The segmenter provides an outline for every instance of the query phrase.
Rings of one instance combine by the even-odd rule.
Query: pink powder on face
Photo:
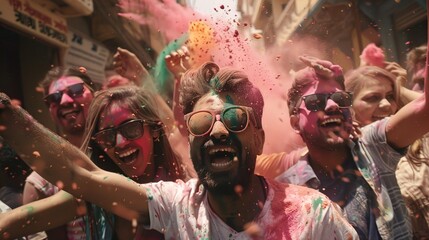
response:
[[[376,66],[382,68],[386,67],[385,66],[385,56],[383,50],[375,45],[374,43],[369,43],[363,50],[361,55],[360,56],[361,62],[361,66]]]

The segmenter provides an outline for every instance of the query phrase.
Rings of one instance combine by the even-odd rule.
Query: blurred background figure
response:
[[[423,86],[425,74],[426,54],[427,46],[428,45],[424,44],[409,51],[407,55],[407,68],[410,74],[411,78],[411,85],[412,83],[411,89],[415,91],[422,92],[423,92]]]

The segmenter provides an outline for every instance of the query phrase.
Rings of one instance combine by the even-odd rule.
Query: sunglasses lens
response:
[[[68,91],[67,94],[72,97],[74,97],[82,95],[84,91],[84,87],[82,83],[80,83],[78,84],[72,85],[68,87]]]
[[[122,124],[117,128],[103,130],[95,134],[94,137],[95,142],[103,148],[111,148],[115,146],[116,144],[116,139],[117,131],[119,131],[122,136],[129,140],[134,140],[140,137],[144,134],[144,129],[142,121],[136,120]]]
[[[339,107],[350,107],[352,104],[352,98],[350,94],[345,92],[336,92],[332,94],[330,98],[335,102],[337,103]]]
[[[83,83],[79,83],[67,87],[67,95],[71,96],[69,97],[74,97],[82,95],[84,91],[84,87]],[[61,102],[62,94],[63,96],[63,91],[59,91],[61,92],[57,92],[47,95],[44,99],[45,103],[49,106],[53,103],[55,104],[59,104]]]
[[[226,110],[223,114],[223,121],[226,127],[231,131],[236,132],[241,131],[245,129],[248,123],[248,116],[247,112],[243,109],[239,107],[233,107],[235,108],[230,108]]]
[[[57,104],[60,102],[62,95],[62,93],[57,92],[55,93],[54,93],[47,95],[44,99],[45,102],[49,107],[52,103]]]
[[[100,131],[94,135],[94,138],[97,144],[101,146],[103,148],[110,148],[114,146],[115,142],[116,135],[116,131],[114,130],[109,129],[109,130]]]
[[[206,134],[210,129],[212,125],[214,120],[212,115],[210,112],[206,112],[202,111],[203,112],[197,112],[191,115],[188,120],[188,128],[191,133],[198,136]]]
[[[325,94],[310,94],[312,95],[307,95],[304,100],[305,105],[308,110],[313,111],[317,111],[322,110],[325,108],[326,104],[326,99]]]
[[[130,140],[132,140],[136,139],[140,137],[144,134],[144,130],[143,125],[141,121],[133,121],[124,124],[120,126],[118,130],[120,131],[121,135]]]

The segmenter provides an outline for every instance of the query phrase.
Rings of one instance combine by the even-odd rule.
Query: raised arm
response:
[[[395,147],[400,148],[406,147],[416,140],[429,131],[429,90],[428,61],[425,67],[426,72],[424,82],[424,93],[420,97],[406,105],[402,108],[394,115],[390,119],[387,126],[386,130],[387,140],[389,144]],[[429,0],[426,0],[426,4],[429,5]]]
[[[138,86],[142,86],[150,76],[149,72],[145,68],[135,54],[125,49],[121,48],[117,48],[117,52],[114,54],[113,59],[114,59],[113,64],[116,72],[122,76],[132,81]]]
[[[0,135],[12,146],[22,159],[44,178],[70,193],[76,197],[92,202],[109,211],[129,220],[133,220],[138,219],[148,223],[148,207],[146,195],[144,187],[120,175],[104,171],[100,169],[82,152],[77,148],[59,136],[53,133],[44,127],[35,120],[24,110],[20,107],[11,104],[9,98],[4,94],[0,92]]]
[[[114,61],[115,71],[122,76],[131,80],[138,86],[140,86],[153,92],[159,107],[159,112],[161,116],[162,120],[166,125],[168,132],[172,133],[175,127],[175,121],[172,109],[169,107],[162,97],[158,92],[151,77],[135,54],[125,49],[118,48],[114,56]]]
[[[63,191],[61,191],[51,196],[19,207],[4,213],[0,213],[0,236],[8,236],[9,239],[14,239],[61,226],[72,220],[76,217],[84,215],[86,212],[85,202],[81,201],[80,203],[71,195]]]

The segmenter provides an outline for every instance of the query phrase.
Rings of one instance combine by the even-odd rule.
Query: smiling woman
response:
[[[396,77],[386,70],[375,66],[363,66],[365,67],[360,67],[346,75],[345,82],[346,91],[352,92],[354,97],[352,107],[355,119],[361,126],[364,126],[378,120],[380,120],[395,113],[398,109],[399,95],[399,89],[395,81]]]
[[[402,107],[403,103],[407,102],[403,93],[410,90],[398,86],[394,75],[384,69],[373,66],[368,66],[364,67],[360,67],[346,76],[346,90],[354,92],[354,97],[352,109],[354,109],[355,119],[362,127],[391,116],[395,114]],[[395,176],[409,212],[410,219],[413,226],[413,233],[415,239],[427,238],[429,227],[429,211],[426,203],[429,197],[428,183],[429,167],[428,169],[429,155],[428,135],[414,142],[408,149],[406,156],[401,158],[396,169]]]
[[[187,173],[185,169],[186,164],[182,164],[182,160],[173,150],[168,139],[169,134],[166,132],[166,128],[159,116],[154,99],[151,93],[139,87],[128,86],[126,87],[120,87],[98,92],[94,98],[89,109],[82,148],[89,154],[94,162],[104,168],[108,165],[113,169],[119,170],[140,183],[152,181],[164,180],[187,179]]]
[[[123,174],[139,183],[144,183],[160,181],[174,181],[178,179],[186,180],[190,177],[189,166],[171,147],[166,129],[160,117],[155,99],[151,92],[135,86],[127,86],[114,88],[97,92],[89,109],[82,148],[96,165],[105,170]],[[151,239],[162,239],[162,233],[140,229],[137,236]],[[121,225],[127,229],[132,225],[119,218],[114,218],[116,226]],[[99,208],[91,204],[89,212],[96,213]],[[101,224],[96,224],[90,228],[100,229],[105,227]],[[132,232],[116,228],[123,237],[125,233]],[[89,221],[91,225],[95,221]]]

